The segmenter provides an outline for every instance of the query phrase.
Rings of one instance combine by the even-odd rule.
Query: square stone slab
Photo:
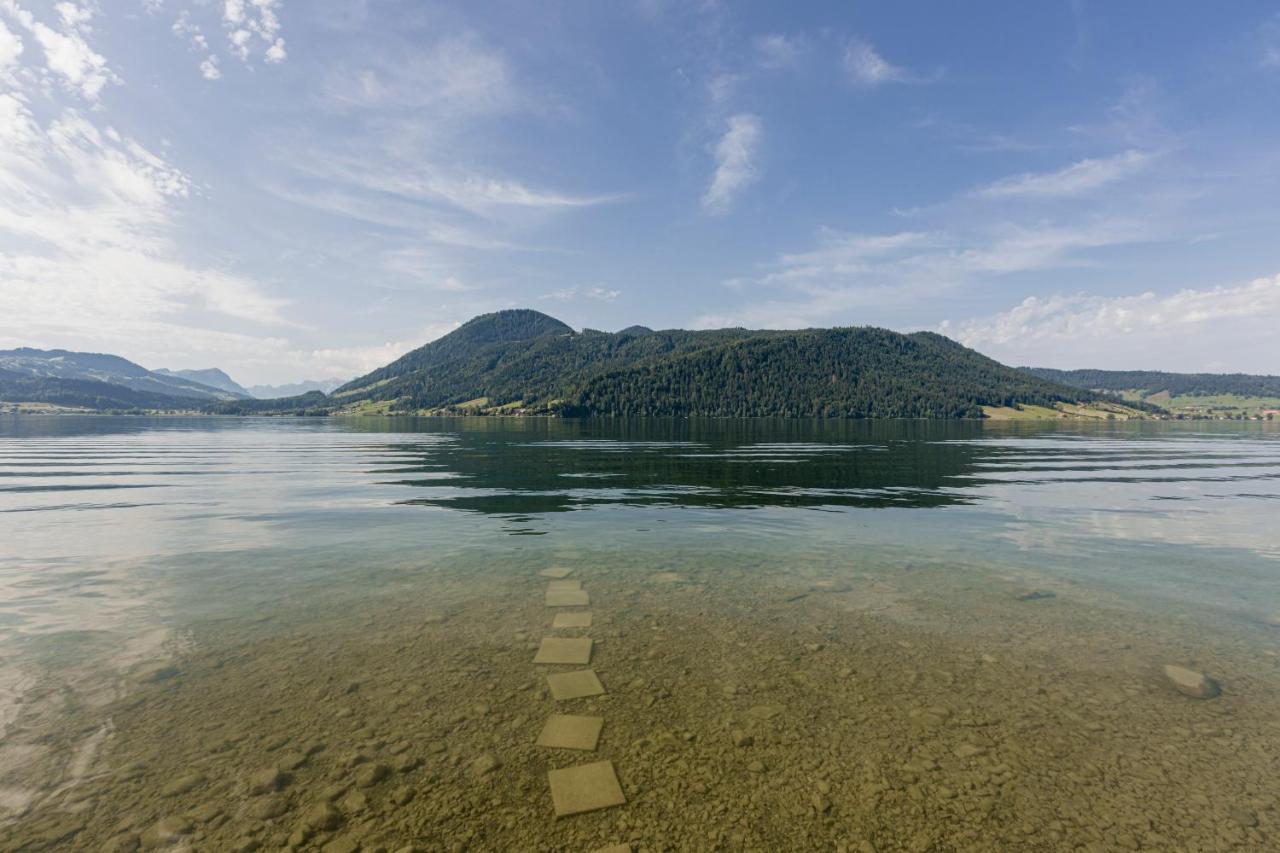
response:
[[[565,578],[573,572],[574,569],[562,567],[553,567],[547,569],[541,570],[538,574],[543,577],[558,579]]]
[[[584,665],[590,663],[593,644],[593,640],[589,638],[577,638],[547,637],[542,639],[540,647],[534,658],[534,664],[571,664]]]
[[[538,746],[592,751],[596,748],[604,719],[599,717],[553,714],[547,720],[536,742]]]
[[[624,804],[625,799],[611,761],[602,761],[595,763],[549,771],[548,776],[556,816],[563,816],[598,810]]]
[[[565,591],[578,590],[582,589],[582,582],[579,580],[551,580],[548,585],[548,591]]]
[[[556,613],[553,619],[551,627],[554,629],[573,628],[588,628],[592,626],[592,614],[589,612],[577,611],[579,612],[562,612]]]
[[[553,698],[557,700],[568,700],[605,694],[606,690],[592,669],[547,675],[547,683]]]
[[[550,607],[579,606],[587,606],[591,603],[588,594],[585,590],[564,590],[558,591],[548,590],[545,595],[545,606]]]

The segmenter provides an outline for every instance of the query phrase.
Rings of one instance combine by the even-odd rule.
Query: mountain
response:
[[[785,331],[732,329],[697,331],[630,328],[614,334],[589,330],[577,333],[560,321],[532,310],[513,310],[478,316],[455,331],[335,390],[330,400],[341,412],[524,412],[582,415],[850,417],[981,417],[987,408],[1045,407],[1084,404],[1115,414],[1137,414],[1102,395],[1039,378],[1003,365],[934,333],[905,334],[869,327]]]
[[[216,367],[206,369],[191,369],[177,370],[157,369],[152,373],[188,380],[209,387],[225,391],[237,397],[248,398],[254,396],[248,391],[233,380],[228,374]]]
[[[1080,388],[1120,392],[1131,391],[1152,395],[1165,392],[1172,396],[1199,396],[1232,395],[1247,397],[1280,397],[1280,376],[1241,374],[1172,373],[1155,371],[1077,370],[1026,367],[1020,369],[1043,379]]]
[[[218,402],[208,405],[206,410],[214,414],[235,415],[254,415],[259,414],[282,415],[329,415],[333,409],[330,399],[322,392],[315,390],[303,394],[286,398],[260,399],[238,399]]]
[[[122,385],[89,379],[68,378],[17,372],[0,368],[0,401],[7,403],[35,403],[62,407],[98,410],[151,410],[190,411],[209,402],[135,389]]]
[[[257,385],[249,386],[248,391],[251,396],[262,399],[289,398],[305,395],[310,392],[317,391],[327,394],[342,385],[348,380],[335,378],[319,380],[305,380],[300,382],[277,385]]]
[[[0,369],[14,374],[35,378],[76,380],[105,383],[136,391],[168,397],[189,398],[187,405],[193,401],[212,401],[235,398],[236,394],[177,375],[153,371],[115,355],[29,348],[0,351]]]

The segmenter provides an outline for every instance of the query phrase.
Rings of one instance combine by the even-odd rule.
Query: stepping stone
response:
[[[586,606],[590,604],[588,593],[584,590],[564,590],[558,591],[548,590],[545,595],[545,606],[550,607],[581,606]]]
[[[573,572],[574,569],[562,567],[554,567],[538,571],[539,576],[550,578],[557,579],[565,578]]]
[[[551,580],[548,585],[548,591],[559,591],[582,590],[582,582],[579,580]]]
[[[557,700],[568,700],[605,694],[606,690],[592,669],[586,669],[572,672],[551,674],[547,676],[547,683],[553,698]]]
[[[604,721],[602,717],[553,714],[548,719],[536,742],[537,746],[593,751],[596,747]]]
[[[607,847],[596,849],[590,853],[631,853],[631,846],[625,842],[621,844],[611,845]]]
[[[542,639],[540,647],[534,658],[534,664],[569,664],[584,665],[590,663],[593,644],[593,640],[589,638],[574,638],[548,637]]]
[[[561,612],[554,615],[551,627],[554,629],[571,628],[589,628],[592,624],[592,614],[589,612]]]
[[[588,812],[624,804],[625,799],[612,762],[606,761],[549,771],[548,776],[555,813],[558,817]]]

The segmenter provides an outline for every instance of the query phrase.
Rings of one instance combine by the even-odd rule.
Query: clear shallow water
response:
[[[1134,658],[1105,663],[1126,680],[1161,662],[1202,662],[1257,678],[1227,685],[1250,701],[1248,715],[1274,709],[1276,620],[1280,612],[1280,430],[1261,424],[991,425],[987,424],[498,420],[166,419],[69,417],[0,419],[0,720],[6,726],[0,761],[22,771],[0,785],[0,807],[22,832],[54,812],[88,822],[77,838],[101,840],[93,815],[116,795],[101,775],[129,762],[128,702],[167,666],[214,657],[219,665],[165,688],[240,686],[245,674],[226,664],[228,650],[254,643],[268,660],[289,636],[338,635],[373,624],[415,635],[410,615],[480,608],[492,631],[454,627],[446,638],[476,654],[490,634],[540,630],[502,596],[525,587],[536,570],[557,563],[596,572],[620,605],[635,590],[636,619],[679,619],[693,631],[759,630],[750,644],[774,644],[803,627],[830,622],[831,637],[875,619],[880,631],[909,630],[906,649],[927,632],[945,653],[1028,629],[1002,656],[1067,646],[1085,632],[1099,640],[1077,650],[1077,665],[1102,667],[1106,647],[1134,649]],[[754,625],[749,614],[754,603],[792,602],[805,610]],[[722,677],[733,650],[706,651],[707,679]],[[1270,731],[1259,729],[1251,742],[1261,761],[1275,761]],[[136,828],[164,812],[138,793]],[[326,661],[291,659],[288,672],[322,669]],[[182,724],[174,710],[133,728]],[[286,815],[255,821],[263,840]],[[686,610],[690,590],[706,597],[703,610]],[[1053,592],[1052,600],[1018,601],[1028,591]],[[661,572],[678,573],[676,584],[648,583]],[[380,828],[381,814],[360,825],[366,834]],[[90,801],[73,792],[100,785]],[[359,649],[361,629],[341,649]]]

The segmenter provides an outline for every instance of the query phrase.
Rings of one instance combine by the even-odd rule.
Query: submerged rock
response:
[[[355,774],[355,778],[356,784],[360,787],[371,787],[381,781],[389,775],[389,771],[388,766],[380,762],[375,762],[361,765]]]
[[[1221,694],[1221,686],[1213,679],[1200,672],[1174,665],[1165,665],[1162,670],[1166,678],[1174,688],[1185,695],[1200,699],[1206,699],[1215,698]]]
[[[178,778],[170,782],[163,787],[161,792],[163,796],[174,796],[183,794],[188,792],[199,786],[205,781],[203,776],[199,774],[190,774]]]
[[[477,776],[484,776],[499,768],[501,763],[497,756],[490,752],[486,752],[472,762],[471,767],[472,772]]]
[[[284,784],[284,776],[277,767],[270,767],[255,772],[248,777],[247,784],[249,793],[255,795],[269,793],[278,789]]]
[[[260,798],[251,803],[248,809],[248,814],[252,817],[262,820],[278,817],[288,811],[288,804],[284,797],[274,794]]]
[[[147,849],[170,846],[192,830],[193,826],[190,820],[181,816],[174,815],[163,818],[144,832],[141,837],[142,846]]]
[[[335,807],[328,802],[321,802],[311,807],[303,817],[303,823],[309,828],[321,830],[334,830],[343,823],[343,816]]]

